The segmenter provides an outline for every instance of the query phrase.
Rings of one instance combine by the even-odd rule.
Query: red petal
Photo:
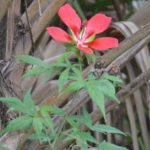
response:
[[[72,29],[72,30],[75,34],[75,35],[79,34],[81,26],[81,20],[75,11],[69,4],[66,4],[59,9],[58,14],[61,19],[68,27]]]
[[[67,43],[68,42],[72,42],[72,38],[68,35],[70,34],[68,34],[63,30],[61,28],[55,27],[49,27],[47,28],[46,28],[48,32],[50,35],[51,37],[52,35],[52,38],[58,42],[62,42]]]
[[[89,54],[93,54],[93,52],[90,48],[86,47],[77,47],[78,49],[84,52]]]
[[[101,14],[97,14],[91,18],[88,22],[87,25],[86,34],[88,37],[93,34],[97,34],[102,32],[106,30],[110,24],[112,18],[110,17],[105,16],[107,15]]]
[[[105,50],[106,49],[118,47],[118,39],[109,37],[102,37],[104,38],[99,38],[94,40],[94,41],[88,43],[84,43],[84,45],[87,45],[93,48],[93,49],[100,50]]]

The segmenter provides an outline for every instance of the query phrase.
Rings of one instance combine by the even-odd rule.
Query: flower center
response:
[[[84,41],[82,39],[78,39],[77,41],[77,45],[81,45],[79,46],[83,45]]]
[[[85,32],[86,28],[83,28],[81,32],[80,31],[80,35],[81,36],[77,37],[77,45],[82,46],[84,42],[86,39]]]

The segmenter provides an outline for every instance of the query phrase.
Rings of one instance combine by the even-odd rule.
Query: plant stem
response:
[[[82,72],[82,64],[83,60],[81,55],[79,50],[78,52],[77,50],[76,54],[79,62],[80,68],[80,72]]]

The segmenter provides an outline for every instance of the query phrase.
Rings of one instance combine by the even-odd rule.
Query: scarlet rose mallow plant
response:
[[[48,106],[48,105],[40,107],[35,105],[31,95],[31,89],[29,89],[25,95],[23,101],[17,98],[13,97],[7,98],[1,97],[0,100],[1,102],[5,102],[12,107],[8,111],[15,110],[21,112],[22,116],[10,121],[5,129],[1,132],[2,134],[6,132],[23,129],[26,133],[30,131],[31,128],[34,129],[34,133],[25,138],[32,140],[38,140],[43,143],[47,142],[52,150],[56,148],[59,141],[64,137],[64,141],[71,140],[76,141],[72,144],[84,150],[127,150],[126,148],[112,144],[108,142],[104,141],[100,144],[91,133],[92,132],[81,131],[81,124],[84,124],[89,130],[93,132],[108,133],[114,133],[118,134],[125,135],[122,131],[110,126],[102,124],[98,124],[94,125],[91,117],[87,110],[83,107],[83,115],[72,115],[68,114],[68,110],[60,108],[56,106]],[[70,51],[65,53],[59,58],[57,62],[51,64],[47,64],[39,59],[31,56],[25,55],[15,56],[20,60],[32,65],[36,66],[23,75],[23,79],[25,77],[39,75],[45,72],[45,82],[53,75],[59,75],[58,84],[59,82],[59,96],[67,92],[74,91],[78,92],[82,89],[87,90],[90,97],[97,105],[100,109],[106,121],[105,104],[104,100],[106,98],[118,101],[117,97],[115,95],[115,89],[116,83],[120,83],[122,82],[119,78],[106,74],[104,74],[101,76],[92,70],[85,79],[82,75],[82,66],[83,62],[79,61],[77,63],[73,62],[68,58],[74,51]],[[110,37],[106,37],[94,39],[96,34],[98,34],[106,30],[111,22],[111,18],[106,16],[103,14],[97,14],[88,21],[84,21],[82,24],[79,17],[75,11],[69,4],[66,4],[60,8],[58,13],[62,21],[70,28],[71,34],[70,35],[60,28],[56,27],[48,27],[47,29],[50,35],[58,42],[71,43],[71,48],[75,47],[75,51],[79,59],[81,58],[80,52],[82,51],[88,54],[92,60],[96,58],[92,54],[94,53],[93,49],[98,50],[102,50],[110,48],[118,47],[118,39]],[[55,128],[54,122],[58,116],[61,122],[59,128]],[[64,126],[66,122],[70,124],[70,128],[64,131]],[[65,83],[68,80],[73,81],[65,88],[63,88]],[[72,107],[75,103],[71,103],[68,107]],[[93,145],[98,146],[93,148]],[[68,109],[71,110],[75,107],[71,108]],[[0,149],[4,148],[0,146]]]
[[[86,53],[93,54],[93,50],[91,49],[100,50],[104,50],[106,49],[118,47],[118,41],[116,38],[110,37],[103,37],[95,39],[94,39],[96,34],[98,34],[106,30],[109,26],[112,19],[111,17],[107,17],[106,15],[102,14],[99,13],[93,16],[90,20],[86,21],[86,19],[82,24],[81,20],[75,11],[69,4],[66,4],[60,8],[58,12],[58,14],[60,18],[67,26],[70,30],[72,35],[70,35],[63,30],[61,28],[52,26],[47,28],[48,33],[52,36],[52,38],[58,42],[69,43],[74,43],[76,48],[77,48],[81,51],[85,52]]]

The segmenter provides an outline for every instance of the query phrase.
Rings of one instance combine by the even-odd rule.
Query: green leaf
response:
[[[100,144],[100,147],[99,145],[100,150],[129,150],[127,148],[120,146],[115,145],[104,141]]]
[[[101,79],[104,79],[109,80],[115,82],[122,83],[123,81],[119,78],[115,76],[110,75],[106,73],[102,76],[101,75]]]
[[[23,113],[28,113],[28,108],[22,103],[24,102],[20,102],[22,101],[17,98],[13,97],[5,98],[6,97],[2,97],[1,96],[0,101],[6,103],[12,107],[16,110]]]
[[[71,65],[69,64],[58,62],[55,63],[51,64],[48,65],[49,68],[54,67],[62,68],[60,67],[67,67]]]
[[[35,117],[37,118],[33,118],[33,126],[34,130],[37,135],[39,140],[41,140],[42,128],[43,128],[42,119],[39,117]]]
[[[75,121],[85,124],[88,126],[91,126],[92,124],[91,118],[89,114],[88,113],[85,108],[83,109],[84,115],[84,116],[79,115],[75,115],[69,116],[68,117]]]
[[[81,81],[75,81],[69,84],[65,90],[62,92],[64,93],[72,91],[77,91],[85,87],[85,81],[83,80]]]
[[[68,136],[63,140],[65,141],[69,141],[75,139],[73,137],[69,136]]]
[[[51,129],[52,133],[54,133],[54,129],[52,120],[48,112],[49,111],[51,110],[49,106],[45,105],[47,106],[42,106],[41,111],[42,116],[44,117],[44,121],[43,121],[45,125],[49,127]]]
[[[99,87],[97,84],[96,80],[92,81],[89,81],[86,86],[88,91],[89,95],[93,101],[97,104],[101,111],[104,117],[105,119],[106,117],[105,110],[104,97],[103,93],[102,93],[98,87]]]
[[[28,113],[29,114],[32,116],[36,116],[37,115],[37,111],[36,106],[34,103],[34,102],[31,97],[31,89],[29,89],[25,95],[24,98],[24,105],[29,108],[27,109],[29,110]]]
[[[8,113],[12,111],[15,111],[15,108],[11,107],[7,110],[7,114]]]
[[[80,136],[83,141],[88,141],[93,143],[98,144],[97,140],[92,136],[91,135],[91,134],[87,132],[86,132],[79,133]]]
[[[70,43],[65,43],[63,44],[71,50],[71,52],[75,52],[75,53],[79,51],[79,49],[75,47],[76,46]]]
[[[36,136],[38,135],[34,133],[30,135],[25,137],[25,139],[34,140],[39,140],[38,136]]]
[[[83,150],[87,150],[88,148],[88,146],[80,141],[76,140],[76,145],[79,145],[80,149]]]
[[[92,63],[95,64],[96,63],[96,59],[99,58],[95,55],[91,54],[90,56],[91,56]]]
[[[55,105],[54,104],[51,108],[51,112],[54,114],[61,115],[62,117],[65,113],[65,111],[64,110],[60,108]]]
[[[33,118],[28,116],[22,116],[20,117],[19,117],[15,119],[10,121],[8,125],[2,132],[3,133],[10,132],[8,131],[13,131],[26,128],[27,127],[32,123]]]
[[[91,117],[87,111],[85,107],[83,107],[83,112],[85,119],[86,117],[87,123],[91,125],[92,123]]]
[[[81,71],[75,67],[72,68],[72,69],[75,74],[75,75],[78,79],[79,80],[83,80],[81,73]]]
[[[79,128],[79,123],[74,121],[73,119],[69,117],[65,117],[66,121],[72,126],[75,131],[77,131]]]
[[[57,140],[57,144],[65,135],[64,133],[68,133],[72,131],[72,127],[71,129],[68,129],[60,133],[60,134]]]
[[[23,143],[22,145],[22,143],[18,145],[16,149],[17,150],[22,150]]]
[[[15,58],[17,58],[22,61],[29,64],[40,66],[47,67],[47,64],[40,60],[40,59],[27,55],[22,55],[18,56],[15,56]]]
[[[101,80],[98,80],[97,84],[99,85],[96,85],[100,91],[104,94],[104,96],[110,99],[112,99],[118,102],[119,102],[116,96],[115,95],[116,91],[115,93],[115,89],[113,85],[110,81],[103,79],[99,79]]]
[[[44,82],[46,82],[52,75],[57,69],[56,70],[52,69],[49,69],[49,71],[48,69],[44,78]]]
[[[65,114],[64,110],[60,108],[55,105],[51,106],[44,105],[43,107],[42,105],[41,111],[48,111],[53,114],[61,115],[61,116]]]
[[[32,91],[31,87],[27,92],[24,97],[24,103],[27,107],[31,107],[35,106],[35,105],[31,97],[31,89]]]
[[[68,51],[70,52],[67,52],[63,54],[62,55],[58,60],[58,62],[64,62],[67,58],[68,60],[68,58],[72,53],[72,51]]]
[[[73,116],[69,116],[67,117],[75,121],[86,124],[88,120],[84,117],[80,115],[71,115]]]
[[[113,127],[106,125],[96,125],[98,124],[91,126],[90,128],[91,130],[103,133],[113,133],[125,135],[126,134],[121,131]]]
[[[47,71],[49,69],[45,68],[34,68],[30,70],[21,77],[22,78],[30,76],[37,76]]]
[[[58,82],[59,82],[59,94],[60,94],[66,81],[67,81],[69,74],[69,72],[70,68],[68,68],[65,70],[60,74]]]
[[[8,148],[0,146],[0,150],[10,150]]]
[[[41,139],[40,139],[42,144],[42,142],[49,142],[54,139],[54,137],[50,135],[51,136],[49,136],[45,134],[41,134]],[[30,136],[25,137],[26,139],[33,140],[39,140],[39,137],[38,139],[37,134],[33,134],[35,133],[31,134]]]
[[[98,148],[94,147],[92,148],[87,149],[89,150],[98,150]]]

